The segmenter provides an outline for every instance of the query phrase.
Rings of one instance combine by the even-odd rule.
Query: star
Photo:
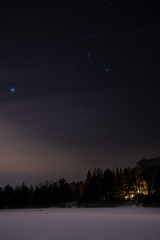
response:
[[[87,56],[89,60],[91,57],[91,53],[89,49],[88,54]]]
[[[85,41],[88,41],[89,39],[86,35],[84,38]]]
[[[112,2],[110,0],[108,4],[110,6],[112,6]]]
[[[10,88],[10,92],[12,93],[15,93],[15,88]]]

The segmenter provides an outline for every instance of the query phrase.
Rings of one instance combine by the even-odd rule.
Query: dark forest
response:
[[[71,207],[74,205],[79,206],[114,206],[133,201],[144,206],[160,206],[160,157],[156,158],[148,159],[143,159],[136,163],[136,167],[132,168],[119,169],[113,170],[107,169],[103,171],[99,168],[95,169],[92,173],[89,169],[85,181],[68,183],[65,178],[61,178],[58,182],[48,181],[35,185],[27,186],[24,182],[20,185],[13,187],[9,185],[0,188],[0,208],[22,208],[45,207],[60,206],[58,207],[66,206]]]

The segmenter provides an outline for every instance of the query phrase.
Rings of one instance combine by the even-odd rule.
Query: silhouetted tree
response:
[[[153,158],[151,159],[143,159],[138,162],[135,168],[126,168],[123,170],[117,168],[115,173],[113,170],[107,169],[103,172],[100,168],[95,168],[93,172],[89,170],[87,174],[85,182],[77,182],[67,183],[66,179],[62,178],[57,182],[46,181],[45,184],[41,183],[37,185],[28,187],[24,182],[20,185],[14,188],[7,184],[4,188],[0,187],[0,208],[4,208],[47,207],[54,206],[66,202],[75,201],[90,202],[118,200],[123,200],[134,197],[138,203],[141,202],[145,204],[150,204],[160,206],[160,158]]]
[[[106,200],[114,198],[115,188],[115,173],[109,169],[105,170],[103,175],[102,182],[102,195]]]

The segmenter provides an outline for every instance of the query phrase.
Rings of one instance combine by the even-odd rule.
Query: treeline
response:
[[[42,207],[61,206],[65,203],[67,202],[80,201],[81,190],[80,189],[81,183],[74,183],[74,182],[70,184],[66,182],[67,181],[63,178],[56,182],[52,182],[46,181],[43,185],[43,183],[33,186],[33,185],[28,186],[24,183],[23,182],[20,186],[16,186],[14,189],[11,185],[7,185],[3,188],[0,188],[0,208],[15,208]]]
[[[101,201],[106,202],[122,202],[130,199],[135,200],[138,204],[160,206],[160,158],[155,158],[151,159],[144,159],[138,162],[135,168],[131,169],[132,168],[119,169],[117,168],[115,172],[107,168],[104,172],[100,169],[95,169],[92,174],[89,170],[88,172],[83,191],[83,200],[86,201],[97,202]]]
[[[100,169],[95,169],[92,173],[89,169],[85,181],[68,183],[64,178],[61,179],[57,182],[47,181],[43,184],[34,185],[27,186],[24,182],[19,186],[13,187],[7,184],[4,188],[0,187],[0,208],[17,208],[40,207],[62,206],[67,202],[69,207],[73,201],[80,205],[83,205],[91,203],[99,203],[106,204],[113,202],[119,203],[120,202],[124,202],[129,199],[135,200],[138,204],[160,206],[160,158],[154,158],[152,159],[144,159],[138,162],[135,168],[129,168],[112,170],[108,169],[103,171]]]

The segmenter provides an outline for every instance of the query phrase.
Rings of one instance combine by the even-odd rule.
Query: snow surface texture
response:
[[[42,209],[32,209],[10,210],[0,210],[0,239],[3,240],[136,240],[160,240],[160,209],[152,208],[124,207],[118,207],[116,208],[68,208],[62,209],[58,208]]]

